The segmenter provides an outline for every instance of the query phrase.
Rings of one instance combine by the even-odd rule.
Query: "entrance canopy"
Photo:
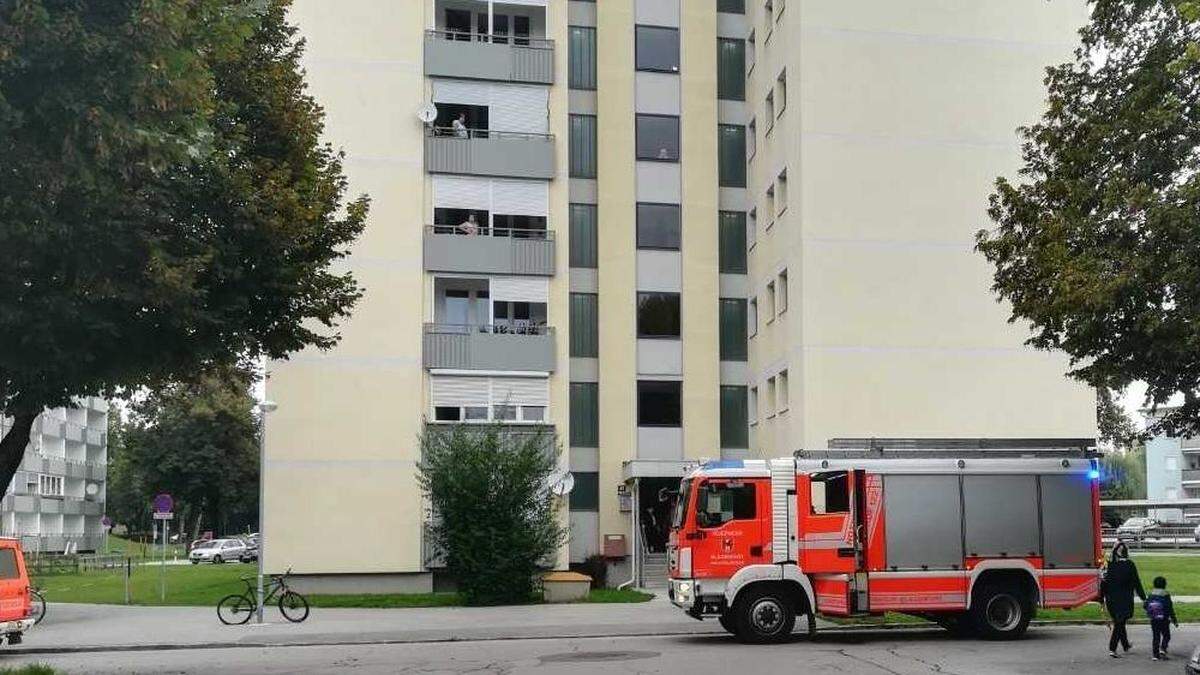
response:
[[[628,482],[634,479],[651,477],[660,478],[675,478],[680,479],[702,462],[698,460],[637,459],[623,462],[622,467],[622,480]]]

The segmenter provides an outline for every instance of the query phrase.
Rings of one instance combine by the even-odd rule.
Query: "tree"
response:
[[[178,526],[196,536],[200,530],[210,528],[225,534],[257,523],[259,462],[258,455],[259,422],[252,412],[254,400],[249,391],[254,378],[246,371],[227,369],[203,375],[189,382],[170,385],[151,393],[132,408],[129,421],[121,428],[119,444],[110,464],[114,474],[110,479],[109,498],[114,505],[113,513],[128,527],[148,527],[150,520],[150,501],[157,492],[169,492],[175,499]]]
[[[483,427],[455,426],[427,426],[421,438],[422,458],[418,465],[418,481],[435,514],[430,533],[434,548],[444,555],[449,570],[468,604],[484,605],[528,602],[533,589],[533,577],[546,561],[551,560],[568,535],[556,518],[555,498],[548,488],[548,480],[556,466],[557,444],[552,434],[545,431],[515,431],[495,424]]]
[[[364,228],[366,196],[344,203],[347,186],[339,154],[320,142],[324,112],[307,94],[299,61],[304,44],[284,19],[289,0],[0,0],[0,249],[6,257],[0,268],[0,412],[15,420],[0,444],[0,484],[8,485],[21,459],[35,417],[44,407],[70,404],[71,397],[160,388],[221,367],[266,357],[278,360],[304,347],[329,348],[338,340],[335,326],[361,294],[351,275],[330,269]]]
[[[1200,3],[1174,0],[1091,0],[1092,13],[1072,62],[1047,69],[1048,108],[1040,122],[1021,129],[1023,166],[1019,184],[998,178],[988,211],[997,228],[977,234],[977,248],[995,266],[993,290],[1012,304],[1012,319],[1032,323],[1032,347],[1065,351],[1071,358],[1071,375],[1101,390],[1121,390],[1136,380],[1148,383],[1147,403],[1157,408],[1181,393],[1183,405],[1163,417],[1150,431],[1176,435],[1200,433],[1200,235]]]
[[[1101,499],[1112,500],[1146,499],[1145,447],[1141,445],[1128,449],[1120,449],[1109,453],[1101,458],[1101,477],[1100,481]],[[1121,509],[1107,508],[1103,510],[1103,520],[1115,527],[1121,523],[1124,515]]]
[[[1097,425],[1099,433],[1099,440],[1105,442],[1122,451],[1131,449],[1135,443],[1144,440],[1144,433],[1138,430],[1137,426],[1115,398],[1113,392],[1102,389],[1097,389]]]

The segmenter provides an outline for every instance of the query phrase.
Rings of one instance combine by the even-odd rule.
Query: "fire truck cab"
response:
[[[807,617],[809,632],[815,630],[815,614],[842,617],[901,612],[931,619],[949,629],[977,634],[988,639],[1020,638],[1039,607],[1075,607],[1097,598],[1102,560],[1096,460],[1087,452],[986,452],[947,451],[888,453],[884,448],[857,452],[821,452],[828,456],[708,462],[684,477],[674,510],[669,550],[670,600],[696,619],[717,618],[725,629],[747,642],[772,642],[788,638],[798,616]]]

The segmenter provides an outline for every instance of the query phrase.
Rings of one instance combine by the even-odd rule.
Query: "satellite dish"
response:
[[[436,119],[438,111],[436,106],[432,103],[427,103],[417,111],[417,118],[424,123],[429,124],[433,123]]]
[[[550,478],[551,492],[557,496],[563,497],[569,494],[573,489],[575,480],[572,473],[565,471],[555,473]]]
[[[90,496],[96,495],[99,491],[99,486],[95,483],[87,483],[85,489],[86,494]]]

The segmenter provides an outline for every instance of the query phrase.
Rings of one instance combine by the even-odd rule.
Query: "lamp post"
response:
[[[263,607],[265,598],[264,589],[264,552],[265,537],[264,506],[266,457],[265,446],[266,419],[268,414],[276,410],[278,406],[275,402],[264,399],[256,405],[261,415],[260,421],[259,456],[260,464],[259,497],[258,515],[259,519],[259,534],[257,558],[257,587],[256,620],[258,624],[263,624]]]

